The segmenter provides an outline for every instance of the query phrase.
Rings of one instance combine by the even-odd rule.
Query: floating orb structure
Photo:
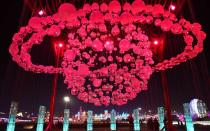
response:
[[[121,4],[118,0],[113,0],[109,3],[100,3],[85,4],[82,8],[78,9],[73,5],[69,3],[62,4],[56,13],[50,16],[46,16],[32,17],[29,21],[28,25],[20,28],[19,32],[14,35],[9,51],[14,61],[27,71],[31,71],[37,73],[43,73],[52,74],[59,73],[64,76],[64,80],[71,92],[71,94],[77,96],[79,100],[99,106],[103,105],[107,106],[111,104],[114,105],[125,105],[129,100],[133,100],[140,92],[148,89],[147,85],[152,73],[168,69],[197,56],[203,49],[203,42],[207,35],[202,30],[200,23],[191,23],[184,18],[178,19],[174,14],[167,10],[165,10],[163,6],[158,4],[154,5],[147,5],[141,0],[136,0],[132,3],[127,3]],[[152,42],[152,39],[148,32],[148,26],[153,26],[159,29],[163,32],[169,32],[184,38],[185,48],[182,53],[169,59],[156,64],[153,59],[153,53],[150,47]],[[33,46],[42,46],[44,37],[58,38],[61,34],[64,42],[58,46],[64,48],[63,57],[58,67],[51,66],[37,65],[32,62],[30,52]],[[158,42],[154,42],[156,43],[158,47]]]

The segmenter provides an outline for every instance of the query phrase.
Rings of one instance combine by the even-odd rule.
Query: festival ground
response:
[[[21,124],[16,126],[15,131],[36,131],[36,127],[35,124]],[[69,131],[86,131],[86,129],[85,125],[74,125],[70,126],[70,127]],[[93,131],[111,131],[109,127],[109,125],[107,125],[99,126],[95,125]],[[210,126],[195,126],[195,131],[210,131]],[[131,131],[128,125],[126,126],[117,127],[117,131]],[[154,131],[156,130],[151,130],[146,127],[146,125],[141,125],[141,131]],[[0,131],[2,131],[6,130],[6,124],[0,124]],[[186,131],[185,127],[176,127],[176,131]],[[62,131],[62,127],[60,126],[53,128],[53,131]]]

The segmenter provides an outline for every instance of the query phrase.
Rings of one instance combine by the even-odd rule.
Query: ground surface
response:
[[[36,131],[36,125],[34,124],[24,124],[24,127],[23,124],[18,124],[20,125],[16,125],[15,131]],[[83,125],[70,125],[70,127],[69,131],[86,131],[86,127]],[[93,131],[112,131],[110,130],[108,125],[98,126],[97,125],[95,126]],[[195,131],[210,131],[210,126],[206,127],[199,126],[195,126]],[[129,127],[127,126],[120,126],[122,127],[117,127],[117,131],[131,131]],[[150,130],[145,126],[147,125],[142,125],[141,127],[141,131],[156,131],[154,130]],[[0,131],[6,131],[6,124],[0,124]],[[55,128],[54,129],[53,131],[62,131],[62,126],[59,126]],[[181,128],[176,127],[177,130],[175,131],[185,131],[185,127]]]

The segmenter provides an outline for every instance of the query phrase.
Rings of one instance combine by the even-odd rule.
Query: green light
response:
[[[92,111],[88,111],[87,124],[87,131],[92,131],[93,129],[93,121],[92,116],[93,112]]]
[[[43,131],[45,120],[44,122],[45,117],[46,109],[44,106],[40,106],[39,110],[38,119],[36,131]]]
[[[111,130],[115,130],[114,131],[116,130],[116,112],[117,111],[113,110],[111,112],[111,125],[110,126]]]
[[[69,109],[65,109],[64,112],[64,118],[63,127],[63,131],[68,131],[69,129],[69,120],[70,110]]]
[[[163,130],[161,131],[165,131],[165,129],[162,128],[164,128],[164,119],[165,115],[164,117],[165,112],[164,114],[164,108],[162,107],[158,107],[158,115],[159,119],[158,117],[159,123],[159,130],[163,129]]]
[[[194,127],[190,113],[189,103],[185,103],[183,104],[184,110],[184,112],[186,124],[187,131],[194,131]]]
[[[5,131],[14,131],[15,130],[15,126],[16,116],[18,108],[18,103],[16,102],[12,102],[10,107],[10,111],[9,120],[7,126],[7,130]]]
[[[134,121],[134,131],[140,131],[140,127],[139,118],[139,113],[138,109],[134,109],[133,111]]]

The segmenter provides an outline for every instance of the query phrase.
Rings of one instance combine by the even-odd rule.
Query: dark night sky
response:
[[[39,105],[46,105],[49,110],[49,105],[51,90],[51,86],[52,76],[44,74],[34,74],[30,72],[26,72],[11,60],[8,50],[13,34],[18,30],[20,25],[25,25],[28,20],[27,13],[27,9],[23,10],[23,0],[20,1],[16,0],[9,0],[1,2],[0,35],[0,106],[0,112],[8,112],[11,100],[15,100],[19,102],[19,107],[21,111],[37,112]],[[210,38],[208,34],[204,44],[205,49],[204,53],[200,54],[196,59],[187,62],[167,71],[168,80],[171,100],[172,109],[182,111],[182,103],[187,102],[196,97],[205,101],[210,108],[210,96],[207,95],[210,93],[210,79],[209,75],[210,59],[210,44],[209,46]],[[162,90],[160,80],[159,73],[154,73],[151,78],[148,91],[141,92],[135,100],[127,102],[129,104],[119,107],[95,107],[91,104],[85,104],[82,102],[77,100],[76,97],[72,96],[70,105],[73,112],[78,111],[80,106],[84,107],[86,110],[91,109],[97,112],[101,112],[105,109],[110,109],[115,108],[118,112],[126,111],[131,112],[132,109],[138,107],[143,107],[143,109],[150,109],[155,110],[159,106],[163,106]],[[210,26],[209,28],[210,18],[209,14],[210,10],[208,0],[192,0],[192,7],[194,11],[195,20],[203,25],[203,30],[209,34],[210,34]],[[69,93],[64,83],[63,85],[63,79],[61,75],[59,78],[56,102],[56,111],[59,112],[63,110],[64,106],[62,98],[64,95]],[[48,61],[53,56],[48,52],[44,51],[47,47],[35,49],[32,53],[35,56],[34,61],[44,62]],[[182,10],[184,16],[192,20],[192,18],[189,14],[189,9],[186,4]],[[168,48],[168,52],[174,51],[174,45]],[[26,16],[22,16],[23,11]]]

